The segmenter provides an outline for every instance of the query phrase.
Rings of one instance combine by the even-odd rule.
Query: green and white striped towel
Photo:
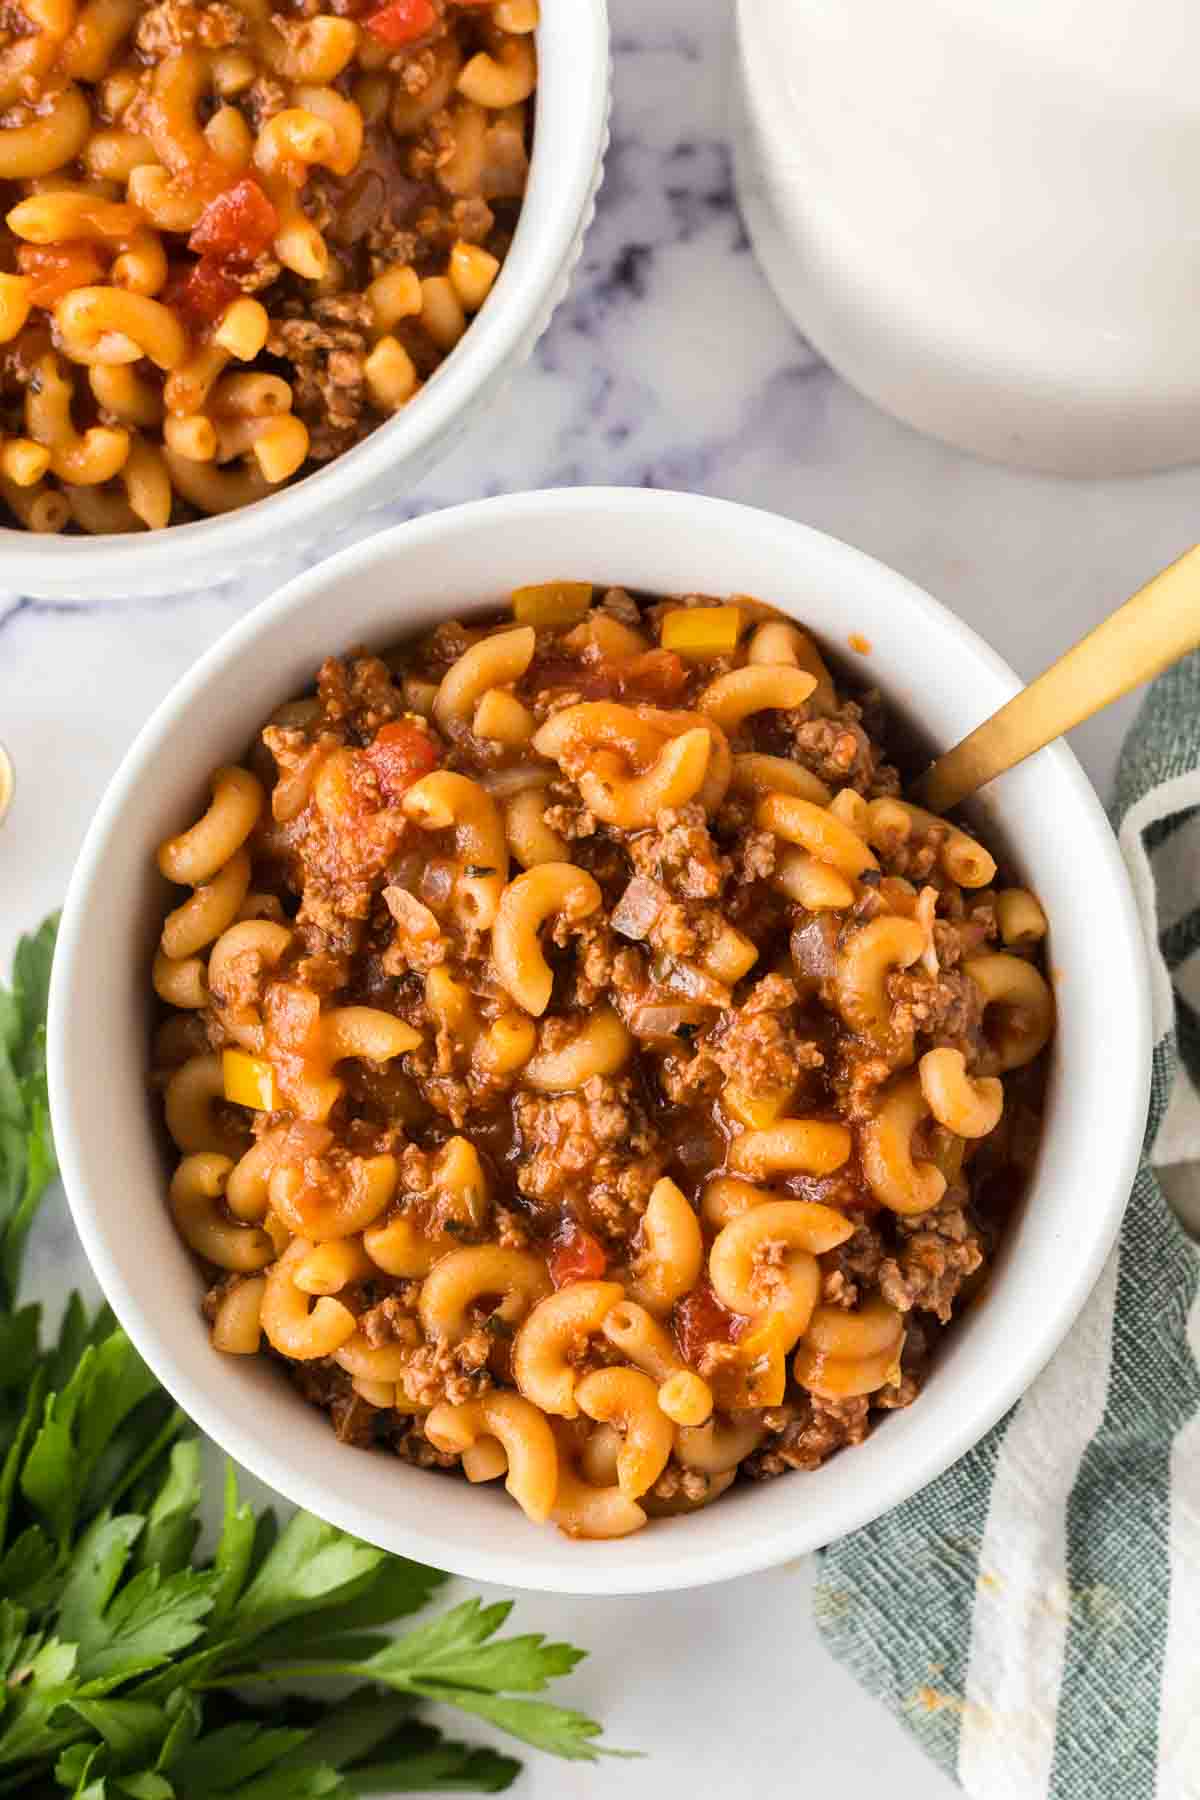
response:
[[[1200,1179],[1200,1103],[1200,653],[1162,677],[1151,690],[1124,748],[1113,817],[1142,911],[1153,960],[1155,1035],[1152,1100],[1143,1157],[1117,1247],[1066,1343],[1025,1396],[970,1454],[905,1504],[822,1553],[817,1613],[831,1650],[897,1714],[973,1800],[1200,1800],[1200,1253],[1179,1222]]]

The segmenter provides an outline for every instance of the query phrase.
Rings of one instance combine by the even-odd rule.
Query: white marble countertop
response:
[[[782,511],[849,540],[902,570],[956,609],[1028,676],[1192,540],[1196,476],[1186,471],[1133,481],[1072,484],[983,465],[920,438],[876,412],[818,362],[777,309],[748,251],[731,190],[727,137],[729,47],[724,0],[613,0],[616,87],[613,143],[598,216],[570,297],[489,427],[392,509],[391,520],[490,492],[591,481],[688,487]],[[528,1800],[661,1800],[663,1793],[780,1797],[835,1774],[842,1793],[867,1793],[885,1770],[894,1800],[937,1800],[954,1792],[904,1734],[826,1655],[808,1619],[809,1568],[802,1564],[726,1586],[645,1600],[522,1600],[520,1622],[587,1644],[594,1654],[568,1685],[579,1702],[606,1719],[614,1742],[648,1752],[648,1761],[580,1769],[532,1763],[518,1790]],[[41,603],[0,589],[0,731],[17,767],[16,803],[0,835],[0,963],[17,935],[60,901],[82,833],[120,756],[153,704],[206,646],[299,565],[286,563],[245,583],[153,602]],[[58,1197],[37,1231],[35,1278],[47,1297],[88,1278]],[[1075,746],[1099,788],[1107,790],[1130,703],[1079,731]]]

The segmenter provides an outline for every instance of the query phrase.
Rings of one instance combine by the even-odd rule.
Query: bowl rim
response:
[[[147,767],[214,680],[278,621],[319,604],[323,589],[371,565],[402,562],[407,552],[501,518],[533,530],[546,521],[621,509],[661,534],[703,514],[727,533],[777,539],[781,555],[802,540],[895,594],[904,590],[916,621],[934,621],[1011,693],[1022,685],[1007,664],[962,619],[890,567],[824,532],[756,508],[703,496],[647,489],[573,488],[529,492],[477,501],[433,513],[354,544],[293,579],[219,638],[168,692],[133,740],[102,798],[76,861],[63,909],[49,998],[48,1067],[51,1108],[64,1184],[82,1246],[119,1321],[160,1381],[204,1432],[280,1495],[371,1542],[387,1541],[378,1511],[324,1491],[322,1476],[304,1473],[178,1366],[171,1341],[145,1326],[135,1285],[127,1280],[114,1246],[118,1236],[87,1188],[66,1047],[77,998],[87,993],[88,971],[80,946],[89,908],[102,902],[105,842],[146,779]],[[469,1578],[559,1593],[602,1594],[645,1593],[704,1585],[774,1566],[866,1524],[926,1486],[983,1437],[1030,1385],[1064,1339],[1087,1299],[1115,1240],[1136,1172],[1150,1087],[1152,1030],[1148,968],[1141,928],[1123,860],[1098,798],[1072,751],[1061,740],[1043,750],[1092,833],[1098,865],[1106,864],[1125,937],[1114,957],[1126,1032],[1111,1052],[1123,1059],[1126,1106],[1122,1120],[1105,1113],[1112,1152],[1105,1183],[1091,1194],[1097,1229],[1063,1261],[1055,1305],[1013,1338],[1009,1363],[992,1381],[985,1401],[964,1405],[954,1427],[907,1459],[895,1456],[869,1488],[840,1509],[836,1531],[816,1536],[800,1507],[792,1523],[759,1534],[737,1533],[702,1565],[665,1542],[656,1559],[633,1572],[623,1565],[620,1542],[606,1544],[603,1563],[580,1557],[578,1573],[540,1564],[536,1535],[511,1554],[442,1538],[435,1523],[404,1521],[403,1552]],[[452,600],[437,605],[448,617]]]
[[[535,90],[535,124],[529,178],[512,243],[491,293],[460,342],[429,379],[414,402],[378,426],[353,447],[298,481],[234,511],[143,534],[39,534],[0,524],[0,550],[8,569],[8,585],[35,593],[44,581],[55,595],[102,584],[109,594],[118,582],[178,585],[181,558],[229,559],[228,570],[212,579],[230,579],[240,559],[263,560],[291,534],[309,535],[318,521],[366,492],[369,504],[380,504],[379,486],[390,472],[398,484],[407,465],[445,434],[520,351],[567,269],[597,181],[607,132],[610,64],[609,0],[543,0],[536,44],[550,79]]]

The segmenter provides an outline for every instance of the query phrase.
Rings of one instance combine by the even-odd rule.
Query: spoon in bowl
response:
[[[931,812],[945,813],[975,791],[1140,684],[1147,682],[1200,644],[1200,544],[1166,568],[956,746],[938,758],[912,787],[911,798]]]

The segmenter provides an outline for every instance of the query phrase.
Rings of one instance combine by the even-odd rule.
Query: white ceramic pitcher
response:
[[[1192,0],[737,0],[740,120],[735,134],[739,192],[755,248],[783,304],[817,349],[862,393],[919,428],[986,456],[1068,474],[1131,472],[1200,459],[1200,9]]]

